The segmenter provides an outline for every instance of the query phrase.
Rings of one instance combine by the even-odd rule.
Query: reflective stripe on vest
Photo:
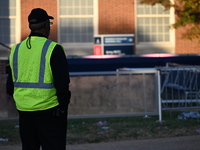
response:
[[[40,66],[39,79],[38,83],[25,82],[14,82],[14,87],[25,88],[38,88],[49,89],[54,88],[54,84],[52,83],[44,83],[44,79],[45,67],[46,60],[45,57],[50,44],[51,44],[52,41],[51,40],[47,40],[44,45],[42,49],[42,53],[40,62]],[[18,77],[18,55],[19,47],[21,43],[19,43],[19,45],[18,43],[14,52],[13,62],[13,66],[14,74],[15,81],[17,81]]]

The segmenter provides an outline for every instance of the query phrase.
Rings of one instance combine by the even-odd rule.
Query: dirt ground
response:
[[[200,135],[196,135],[194,136],[185,136],[177,137],[165,138],[153,139],[141,140],[121,141],[117,142],[97,143],[89,144],[71,145],[67,145],[66,148],[68,150],[114,150],[200,150]],[[0,146],[0,150],[21,150],[21,146]]]

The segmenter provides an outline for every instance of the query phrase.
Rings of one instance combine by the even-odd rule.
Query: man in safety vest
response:
[[[7,81],[7,93],[14,98],[19,115],[19,123],[20,135],[22,143],[22,150],[39,150],[41,146],[43,150],[66,150],[67,111],[70,101],[71,93],[69,89],[69,85],[70,81],[68,69],[68,63],[62,46],[48,39],[50,32],[50,27],[53,23],[49,21],[54,18],[48,15],[46,11],[40,8],[37,8],[32,10],[28,17],[29,27],[31,31],[30,35],[26,39],[12,47],[9,59],[10,66],[10,70]]]

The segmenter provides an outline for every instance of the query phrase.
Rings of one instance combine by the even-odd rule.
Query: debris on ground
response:
[[[111,128],[109,127],[103,127],[101,128],[105,130]]]
[[[200,133],[200,129],[197,129],[196,132]]]
[[[178,117],[178,119],[194,119],[192,118],[196,119],[200,118],[200,116],[199,112],[195,111],[188,111],[186,112],[182,112]]]
[[[10,141],[6,138],[0,138],[0,141],[3,142],[7,142]]]
[[[100,121],[96,123],[97,126],[101,126],[106,125],[109,123],[106,121]]]

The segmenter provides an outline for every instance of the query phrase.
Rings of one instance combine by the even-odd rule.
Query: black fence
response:
[[[94,58],[90,59],[86,58],[68,58],[69,67],[69,71],[72,72],[79,72],[98,71],[116,71],[116,69],[121,68],[148,68],[161,67],[166,66],[167,63],[176,63],[180,65],[181,64],[185,66],[186,65],[200,65],[200,56],[196,55],[178,55],[180,56],[170,57],[151,57],[131,56],[123,56],[115,58],[100,58],[96,59]]]

